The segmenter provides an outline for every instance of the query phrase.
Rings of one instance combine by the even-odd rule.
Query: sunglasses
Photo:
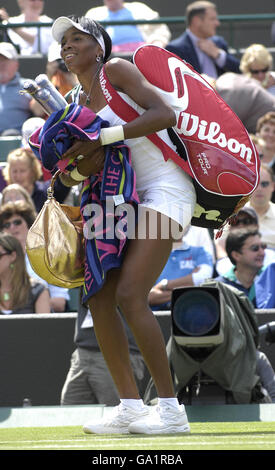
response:
[[[254,220],[248,217],[245,218],[242,218],[234,220],[230,223],[231,225],[236,227],[237,226],[241,225],[241,224],[246,226],[256,224],[258,223]]]
[[[261,187],[264,188],[268,187],[271,183],[270,181],[261,181],[260,184]]]
[[[268,72],[269,68],[270,67],[267,67],[263,69],[254,70],[250,70],[250,72],[252,75],[256,75],[261,73],[265,73]]]
[[[22,224],[22,220],[20,219],[16,219],[10,222],[5,222],[7,223],[3,224],[3,227],[4,229],[8,229],[12,226],[10,225],[20,226]]]
[[[251,247],[249,247],[249,250],[254,252],[258,252],[260,249],[265,250],[267,247],[268,246],[264,243],[259,244],[251,245]]]

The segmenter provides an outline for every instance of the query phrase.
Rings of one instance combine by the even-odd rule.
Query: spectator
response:
[[[185,235],[181,243],[174,243],[174,245],[168,260],[161,274],[157,280],[155,285],[151,290],[149,294],[149,303],[153,310],[165,310],[170,309],[171,296],[173,288],[188,286],[195,286],[199,285],[207,279],[212,277],[213,273],[213,258],[211,253],[203,246],[195,245],[194,238],[190,245],[185,240]],[[189,230],[192,238],[192,227],[189,227]]]
[[[199,227],[191,225],[190,225],[188,229],[184,235],[184,242],[185,242],[189,245],[199,246],[203,246],[206,251],[211,254],[214,263],[216,258],[215,247],[211,233],[211,231],[206,228]]]
[[[32,117],[23,122],[21,131],[22,139],[22,146],[26,148],[30,149],[30,147],[28,141],[29,138],[33,132],[44,125],[45,121],[43,118],[37,117]]]
[[[10,184],[4,188],[2,192],[2,196],[1,205],[3,205],[9,202],[14,202],[20,200],[22,200],[26,202],[32,209],[34,214],[36,214],[36,210],[32,199],[30,195],[26,189],[22,186],[20,184],[14,183],[15,184]]]
[[[275,97],[264,89],[257,81],[242,74],[227,72],[218,77],[214,83],[212,80],[211,84],[223,99],[232,109],[238,116],[249,133],[256,134],[257,123],[258,119],[268,112],[271,111],[275,112]]]
[[[47,117],[44,110],[40,104],[34,99],[32,99],[32,108],[36,110],[36,114],[45,117],[32,117],[28,119],[23,123],[21,131],[22,139],[21,146],[31,151],[32,150],[29,144],[29,139],[32,133],[43,126]],[[42,179],[46,181],[52,178],[51,172],[42,166]]]
[[[267,91],[274,95],[275,95],[275,72],[272,71],[273,64],[273,60],[272,56],[264,45],[260,44],[253,44],[247,48],[242,56],[240,63],[240,68],[241,72],[249,77],[254,79],[258,81]]]
[[[99,347],[95,334],[90,310],[80,303],[79,305],[75,333],[75,342],[76,348],[71,357],[71,365],[64,384],[61,395],[61,405],[79,405],[104,404],[107,406],[116,406],[119,402],[119,398],[118,393]],[[145,365],[142,357],[137,347],[129,328],[122,318],[129,341],[130,353],[130,357],[135,376],[140,386],[145,373]]]
[[[253,208],[257,214],[259,222],[259,228],[262,235],[263,242],[266,243],[268,248],[275,250],[275,226],[274,222],[275,218],[275,203],[272,202],[271,199],[274,189],[274,174],[272,170],[269,166],[262,162],[260,172],[260,181],[258,186],[252,195],[250,201],[246,206]]]
[[[229,271],[222,276],[219,276],[215,279],[230,285],[244,292],[256,308],[256,303],[254,282],[256,278],[263,270],[263,264],[266,245],[262,241],[260,232],[258,230],[244,229],[244,228],[231,231],[227,236],[225,245],[227,254],[233,266]]]
[[[258,230],[242,229],[238,229],[229,233],[226,242],[226,248],[227,254],[231,261],[233,266],[224,276],[217,277],[216,280],[232,286],[237,289],[245,293],[255,307],[257,307],[257,300],[256,296],[257,288],[257,282],[265,272],[263,265],[265,246],[261,240],[261,235]],[[256,370],[261,380],[261,383],[268,393],[273,403],[275,402],[275,376],[274,371],[268,359],[263,352],[257,350],[257,359]]]
[[[263,151],[264,153],[265,147],[266,145],[264,140],[258,135],[252,134],[250,134],[250,137],[256,148],[260,159],[262,160],[264,156]]]
[[[9,202],[1,206],[0,211],[0,230],[8,233],[14,237],[20,242],[25,255],[26,269],[31,277],[38,280],[46,286],[50,295],[50,301],[51,311],[59,313],[66,311],[66,303],[70,300],[68,289],[55,286],[47,283],[38,276],[33,270],[30,264],[26,251],[26,242],[28,231],[35,219],[36,215],[35,211],[24,201],[16,201],[14,202]]]
[[[21,135],[21,128],[25,120],[32,116],[31,105],[30,107],[31,98],[26,94],[23,95],[18,93],[23,87],[25,79],[21,77],[18,71],[19,65],[17,52],[14,46],[9,43],[2,42],[0,45],[0,135]]]
[[[269,112],[260,117],[257,123],[257,136],[263,140],[264,144],[261,150],[262,150],[261,161],[266,164],[272,168],[274,175],[275,173],[275,111]]]
[[[3,171],[3,175],[8,185],[9,183],[17,183],[23,186],[31,196],[37,212],[39,212],[43,206],[44,203],[47,199],[47,189],[50,185],[50,181],[41,181],[42,175],[42,171],[41,164],[31,150],[26,148],[19,148],[9,152],[7,159],[7,163]],[[65,187],[58,178],[54,187],[54,195],[59,202],[63,202],[70,190],[70,188]]]
[[[192,65],[197,72],[206,74],[210,77],[215,78],[226,71],[231,71],[236,73],[240,73],[239,66],[239,60],[229,53],[226,41],[220,36],[216,36],[216,30],[219,24],[215,3],[205,1],[197,1],[188,5],[186,11],[186,18],[187,28],[185,32],[177,38],[170,42],[166,47],[166,49],[177,55]]]
[[[275,262],[269,264],[266,268],[260,275],[255,282],[256,305],[258,309],[271,309],[275,308],[275,291],[274,287],[275,283]]]
[[[128,25],[106,26],[106,30],[111,38],[113,43],[112,52],[116,53],[121,52],[132,53],[141,45],[145,43],[154,44],[164,48],[170,39],[171,35],[170,31],[165,24],[148,24],[132,25]],[[157,19],[160,15],[145,4],[140,2],[125,2],[122,0],[104,0],[104,5],[88,10],[85,16],[100,22],[103,21],[150,20]]]
[[[49,293],[44,284],[37,281],[32,280],[27,273],[24,258],[24,254],[20,242],[14,237],[5,233],[0,233],[0,314],[6,315],[11,314],[42,313],[50,313]]]
[[[232,264],[227,254],[225,247],[226,238],[230,232],[237,229],[242,229],[259,230],[258,216],[253,208],[245,206],[241,208],[234,220],[231,224],[227,226],[227,231],[225,228],[223,235],[219,238],[215,240],[216,254],[217,259],[215,267],[216,271],[218,275],[222,275],[232,269]],[[264,264],[263,262],[264,267],[265,267],[275,260],[275,251],[271,249],[266,248],[265,251]]]
[[[44,27],[40,28],[34,27],[20,27],[18,28],[8,29],[8,34],[11,40],[20,50],[20,55],[30,56],[30,55],[41,52],[43,54],[47,54],[49,46],[53,40],[51,34],[51,27]],[[35,23],[52,23],[52,19],[46,15],[42,14],[44,7],[44,0],[17,0],[20,11],[20,15],[12,17],[11,18],[5,8],[0,8],[0,16],[8,23],[14,24],[17,23],[26,23],[30,22]]]

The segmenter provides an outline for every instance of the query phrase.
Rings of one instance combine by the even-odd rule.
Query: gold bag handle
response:
[[[50,199],[54,198],[54,185],[57,178],[61,172],[60,168],[59,171],[58,169],[52,177],[51,182],[51,183],[47,190],[47,198]]]

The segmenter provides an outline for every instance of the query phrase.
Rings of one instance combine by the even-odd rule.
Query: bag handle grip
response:
[[[52,177],[50,186],[48,187],[47,192],[47,198],[49,199],[53,199],[54,197],[54,185],[57,178],[61,172],[61,171],[59,168],[54,174]]]

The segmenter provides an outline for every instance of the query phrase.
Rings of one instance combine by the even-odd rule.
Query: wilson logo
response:
[[[99,77],[100,82],[103,94],[104,94],[105,98],[108,103],[112,100],[112,97],[110,93],[106,87],[106,81],[104,77],[103,70],[102,68]]]
[[[221,127],[217,122],[213,121],[209,122],[200,118],[196,115],[181,111],[177,116],[177,121],[176,130],[179,135],[189,136],[196,136],[199,141],[206,141],[212,144],[216,144],[223,149],[227,148],[231,153],[235,154],[243,159],[248,163],[252,163],[252,149],[248,147],[243,143],[241,143],[236,139],[226,137],[225,133],[221,132]]]

